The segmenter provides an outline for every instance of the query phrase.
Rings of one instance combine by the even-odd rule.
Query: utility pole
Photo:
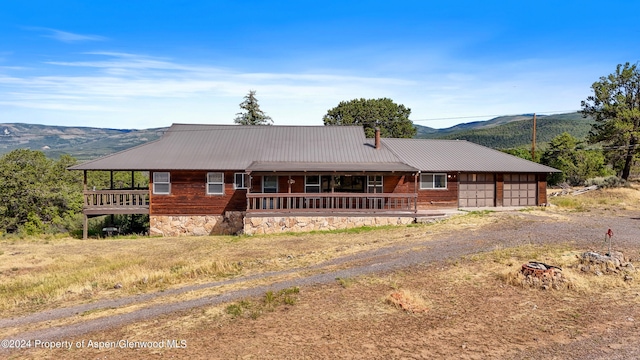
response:
[[[532,149],[531,151],[532,161],[535,161],[535,157],[536,137],[536,115],[534,112],[533,117],[533,123],[532,142]]]

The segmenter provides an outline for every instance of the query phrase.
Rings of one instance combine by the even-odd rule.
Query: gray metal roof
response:
[[[382,145],[394,152],[403,162],[424,172],[444,172],[451,171],[474,172],[510,172],[533,173],[545,173],[560,172],[559,170],[514,156],[496,150],[463,140],[404,139],[397,139],[383,138]]]
[[[72,170],[221,170],[284,171],[294,172],[315,171],[319,172],[332,171],[409,172],[419,170],[425,172],[463,171],[468,172],[516,172],[541,173],[558,172],[558,170],[513,156],[466,141],[451,140],[403,139],[382,139],[382,147],[376,150],[371,139],[365,138],[363,128],[358,126],[258,126],[173,124],[161,139],[71,167]]]
[[[306,168],[300,164],[316,164],[315,167],[305,166],[310,170],[317,170],[321,168],[362,168],[367,164],[372,164],[367,169],[382,165],[392,171],[416,171],[402,162],[390,150],[383,148],[376,150],[365,137],[363,127],[321,126],[258,126],[173,124],[161,139],[72,167],[73,170],[246,170],[253,162],[289,164],[287,168]]]

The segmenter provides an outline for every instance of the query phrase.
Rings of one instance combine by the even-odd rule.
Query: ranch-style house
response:
[[[84,237],[87,237],[87,217],[109,214],[149,214],[151,234],[170,236],[244,233],[248,234],[340,228],[367,225],[412,223],[423,212],[444,208],[462,208],[542,205],[546,203],[546,176],[557,170],[466,141],[453,140],[401,139],[381,138],[378,130],[374,139],[366,138],[362,126],[257,126],[174,124],[158,140],[71,167],[70,170],[83,170],[85,175],[84,206]],[[149,189],[86,189],[87,171],[149,171]]]

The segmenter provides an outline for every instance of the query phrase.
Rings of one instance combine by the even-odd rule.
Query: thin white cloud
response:
[[[510,70],[501,72],[492,67],[483,68],[477,64],[451,64],[450,71],[424,69],[403,77],[342,75],[331,70],[308,73],[246,72],[207,65],[184,64],[170,59],[128,53],[110,52],[93,52],[80,55],[82,60],[48,62],[47,75],[27,75],[29,71],[12,71],[6,68],[0,75],[0,90],[4,106],[37,111],[49,118],[67,116],[82,121],[93,118],[112,121],[112,126],[130,127],[133,121],[139,128],[143,122],[150,127],[167,125],[173,122],[193,122],[230,123],[239,110],[238,105],[249,89],[257,89],[261,107],[280,124],[321,124],[322,115],[341,101],[357,98],[373,98],[388,97],[411,108],[413,119],[421,119],[503,113],[533,112],[539,110],[561,110],[547,107],[566,107],[567,99],[572,97],[568,84],[557,81],[581,69],[559,69],[549,72],[545,64],[525,63],[501,64],[500,69]],[[418,122],[422,125],[440,127],[448,125],[444,122]]]
[[[0,101],[0,105],[34,109],[43,110],[70,111],[81,111],[90,112],[88,111],[110,112],[117,111],[114,109],[106,106],[90,105],[76,104],[56,102],[55,103],[49,102],[42,102],[20,101]]]
[[[27,27],[26,29],[34,31],[45,32],[42,36],[66,43],[89,42],[90,41],[105,41],[109,39],[105,37],[97,35],[85,34],[81,34],[49,28],[41,27]]]
[[[184,65],[166,60],[132,54],[104,52],[88,54],[91,55],[108,56],[106,60],[86,61],[50,62],[46,64],[67,67],[87,68],[83,75],[66,75],[23,77],[0,77],[0,84],[10,84],[24,90],[18,93],[38,94],[47,98],[49,94],[70,95],[82,95],[88,102],[93,98],[106,99],[148,97],[180,98],[206,94],[221,96],[241,96],[252,88],[258,88],[263,93],[275,98],[299,98],[307,96],[339,94],[347,90],[408,86],[414,82],[402,79],[348,76],[325,74],[257,73],[242,73],[213,67]]]

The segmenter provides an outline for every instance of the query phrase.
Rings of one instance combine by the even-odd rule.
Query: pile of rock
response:
[[[609,254],[602,255],[591,251],[583,253],[580,257],[580,262],[579,269],[584,272],[591,272],[598,276],[605,274],[624,274],[626,282],[633,280],[630,274],[635,272],[635,268],[632,263],[625,258],[622,252],[613,251]]]
[[[532,261],[522,265],[520,272],[524,278],[523,281],[523,285],[527,285],[547,290],[551,288],[557,290],[565,287],[566,280],[563,276],[561,268],[539,262]]]

